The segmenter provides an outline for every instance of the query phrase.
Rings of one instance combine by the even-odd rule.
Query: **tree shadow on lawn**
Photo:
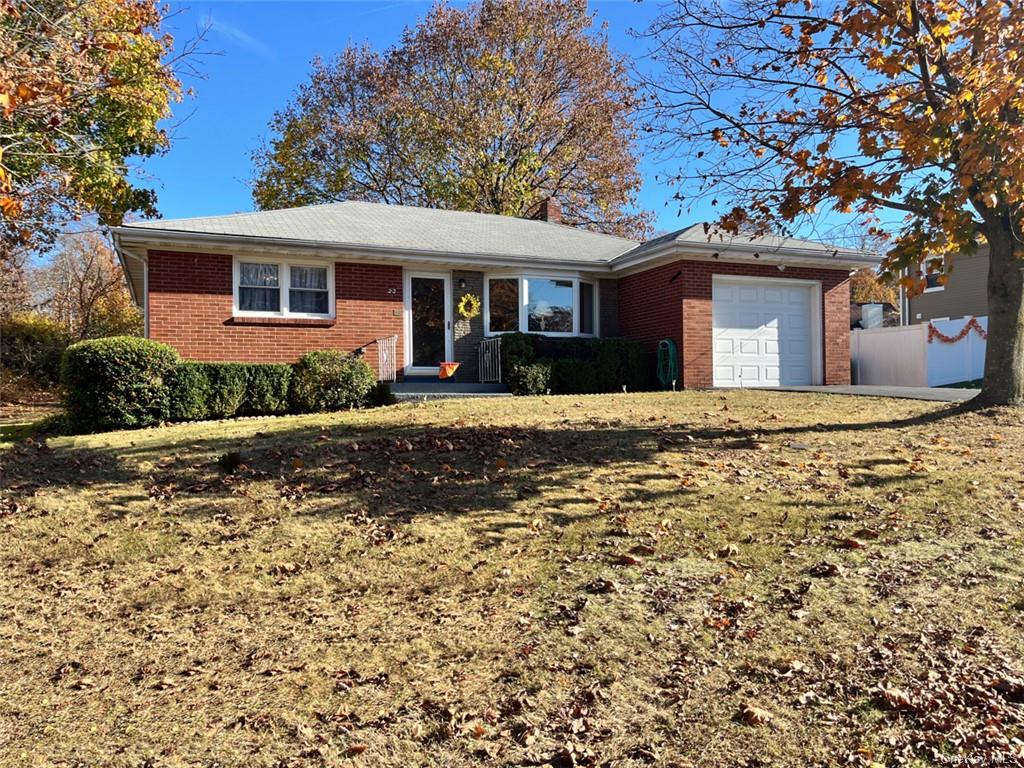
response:
[[[246,436],[220,436],[170,445],[165,440],[152,445],[152,432],[125,447],[101,449],[71,445],[50,449],[45,443],[23,442],[0,457],[6,494],[28,500],[37,489],[70,486],[98,493],[111,514],[131,503],[188,499],[181,510],[192,517],[221,514],[225,500],[250,496],[255,485],[270,483],[282,501],[296,504],[297,513],[339,517],[356,513],[401,519],[424,513],[456,515],[482,511],[505,512],[522,503],[544,507],[552,517],[580,520],[580,515],[561,509],[589,503],[598,509],[602,500],[594,488],[595,472],[616,483],[616,501],[654,503],[664,499],[680,500],[696,490],[684,487],[673,474],[710,457],[727,458],[727,452],[758,450],[759,443],[778,437],[907,428],[940,422],[963,411],[949,408],[901,419],[846,424],[822,423],[799,426],[757,426],[710,429],[686,423],[623,427],[601,419],[571,423],[565,428],[412,425],[386,428],[359,425],[307,426]],[[653,468],[672,454],[672,468],[661,472]],[[858,468],[873,473],[877,466],[866,462]],[[788,442],[778,448],[804,449]]]

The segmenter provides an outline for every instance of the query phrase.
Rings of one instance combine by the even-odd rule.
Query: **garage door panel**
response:
[[[748,286],[741,286],[738,292],[738,296],[740,303],[752,304],[756,303],[760,303],[760,296],[758,287]]]
[[[714,374],[714,386],[780,386],[812,383],[811,307],[812,293],[810,286],[780,284],[771,278],[759,282],[735,283],[724,280],[713,280],[712,302]]]
[[[744,329],[755,330],[762,326],[762,318],[761,313],[754,311],[746,311],[737,313],[735,322],[730,325]]]

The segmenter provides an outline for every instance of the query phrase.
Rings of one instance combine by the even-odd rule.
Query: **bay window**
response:
[[[333,264],[313,264],[261,259],[236,259],[234,267],[234,296],[235,314],[241,316],[288,316],[318,318],[333,318],[334,291]]]
[[[524,280],[526,291],[526,299],[527,332],[547,334],[552,333],[573,333],[574,280],[568,279],[527,278]]]
[[[485,318],[485,331],[490,335],[513,331],[559,336],[597,335],[596,285],[575,277],[555,277],[535,275],[515,276],[490,277],[486,279]]]

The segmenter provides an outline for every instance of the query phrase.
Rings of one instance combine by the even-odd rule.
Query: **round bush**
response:
[[[308,353],[300,358],[292,374],[291,397],[295,409],[302,412],[331,411],[363,405],[377,382],[373,369],[362,359],[336,350],[322,350]]]
[[[506,380],[510,389],[514,395],[538,395],[545,394],[550,390],[552,374],[552,362],[548,360],[539,360],[533,363],[513,365],[509,372]]]
[[[65,401],[69,425],[74,430],[95,431],[156,425],[168,419],[170,400],[166,379],[180,361],[178,353],[168,345],[137,337],[123,336],[83,341],[67,347],[61,363],[61,381],[65,389]]]

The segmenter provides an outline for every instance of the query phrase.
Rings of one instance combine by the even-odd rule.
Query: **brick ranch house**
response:
[[[176,347],[185,358],[209,361],[290,362],[306,351],[320,349],[362,350],[384,378],[437,374],[440,361],[460,361],[457,381],[474,382],[486,375],[495,337],[516,330],[553,336],[619,336],[639,341],[652,353],[662,339],[673,339],[679,351],[683,388],[849,383],[849,277],[851,270],[876,263],[869,254],[796,239],[708,236],[700,224],[641,243],[560,225],[556,201],[544,203],[537,220],[351,201],[334,204],[232,215],[134,223],[114,229],[115,243],[135,299],[144,312],[147,336]],[[466,321],[456,309],[466,294],[481,298],[482,313]]]

